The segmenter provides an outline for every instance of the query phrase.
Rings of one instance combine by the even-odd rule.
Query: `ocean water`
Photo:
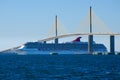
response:
[[[103,56],[101,55],[64,55],[0,55],[0,80],[120,80],[120,56],[112,55]]]

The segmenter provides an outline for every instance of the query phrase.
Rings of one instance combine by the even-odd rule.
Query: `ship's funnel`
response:
[[[71,42],[80,42],[80,39],[83,37],[77,37],[76,39]]]

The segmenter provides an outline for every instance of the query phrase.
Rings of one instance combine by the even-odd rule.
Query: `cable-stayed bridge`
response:
[[[92,10],[91,6],[90,8],[90,12],[88,12],[88,13],[82,20],[80,24],[80,27],[76,28],[78,29],[74,31],[76,32],[70,33],[68,33],[66,29],[62,26],[61,25],[59,21],[57,20],[59,19],[56,19],[54,25],[50,30],[48,34],[48,37],[44,39],[38,40],[40,42],[44,42],[52,40],[55,40],[55,43],[58,43],[58,39],[61,38],[74,36],[87,35],[88,35],[88,50],[91,54],[92,50],[93,38],[93,35],[105,35],[110,36],[110,52],[113,53],[115,52],[115,43],[114,36],[120,36],[120,33],[113,33],[104,23]],[[57,26],[57,30],[56,32],[56,28]]]
[[[57,20],[57,26],[58,32],[57,30],[58,34],[57,32],[58,36],[69,34],[86,34],[86,35],[90,33],[89,26],[90,28],[90,18],[89,11],[82,19],[79,24],[81,24],[77,27],[73,27],[73,31],[71,32],[69,32],[69,26],[68,28],[63,25],[59,20],[59,17]],[[113,33],[114,34],[106,25],[92,10],[92,33],[95,34],[102,34],[100,35],[105,34],[112,34]],[[47,39],[49,37],[54,37],[55,35],[55,20],[52,27],[51,27],[46,35]]]
[[[103,20],[100,20],[98,16],[94,15],[96,14],[91,11],[91,6],[90,8],[90,13],[86,15],[83,19],[80,24],[80,27],[76,28],[78,29],[74,31],[76,32],[70,33],[67,32],[67,31],[59,21],[58,20],[56,15],[55,20],[55,21],[52,27],[49,32],[47,36],[47,38],[41,39],[37,41],[40,42],[46,43],[46,42],[51,40],[55,40],[55,44],[58,44],[58,39],[68,37],[74,36],[87,35],[88,37],[88,49],[89,53],[92,53],[93,37],[95,35],[105,35],[110,36],[110,51],[111,53],[115,53],[115,43],[114,36],[120,36],[120,33],[112,33],[114,32],[110,31],[108,27],[106,27],[106,25],[101,21]],[[19,48],[20,46],[16,47],[15,47],[11,49],[8,50],[10,50]]]

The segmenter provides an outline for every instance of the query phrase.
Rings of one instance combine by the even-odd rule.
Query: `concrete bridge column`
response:
[[[43,42],[46,44],[46,41]]]
[[[88,53],[91,54],[92,54],[93,50],[93,35],[88,35]]]
[[[55,44],[58,44],[58,38],[55,39]]]
[[[115,46],[114,35],[110,35],[110,53],[113,54],[115,53]]]

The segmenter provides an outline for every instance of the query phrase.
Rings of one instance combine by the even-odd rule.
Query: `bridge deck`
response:
[[[53,40],[57,38],[61,38],[73,36],[84,35],[109,35],[107,36],[111,35],[109,36],[114,35],[112,36],[116,35],[114,36],[120,36],[120,33],[76,33],[74,34],[69,34],[61,35],[56,37],[52,37],[44,39],[38,40],[40,42]]]

